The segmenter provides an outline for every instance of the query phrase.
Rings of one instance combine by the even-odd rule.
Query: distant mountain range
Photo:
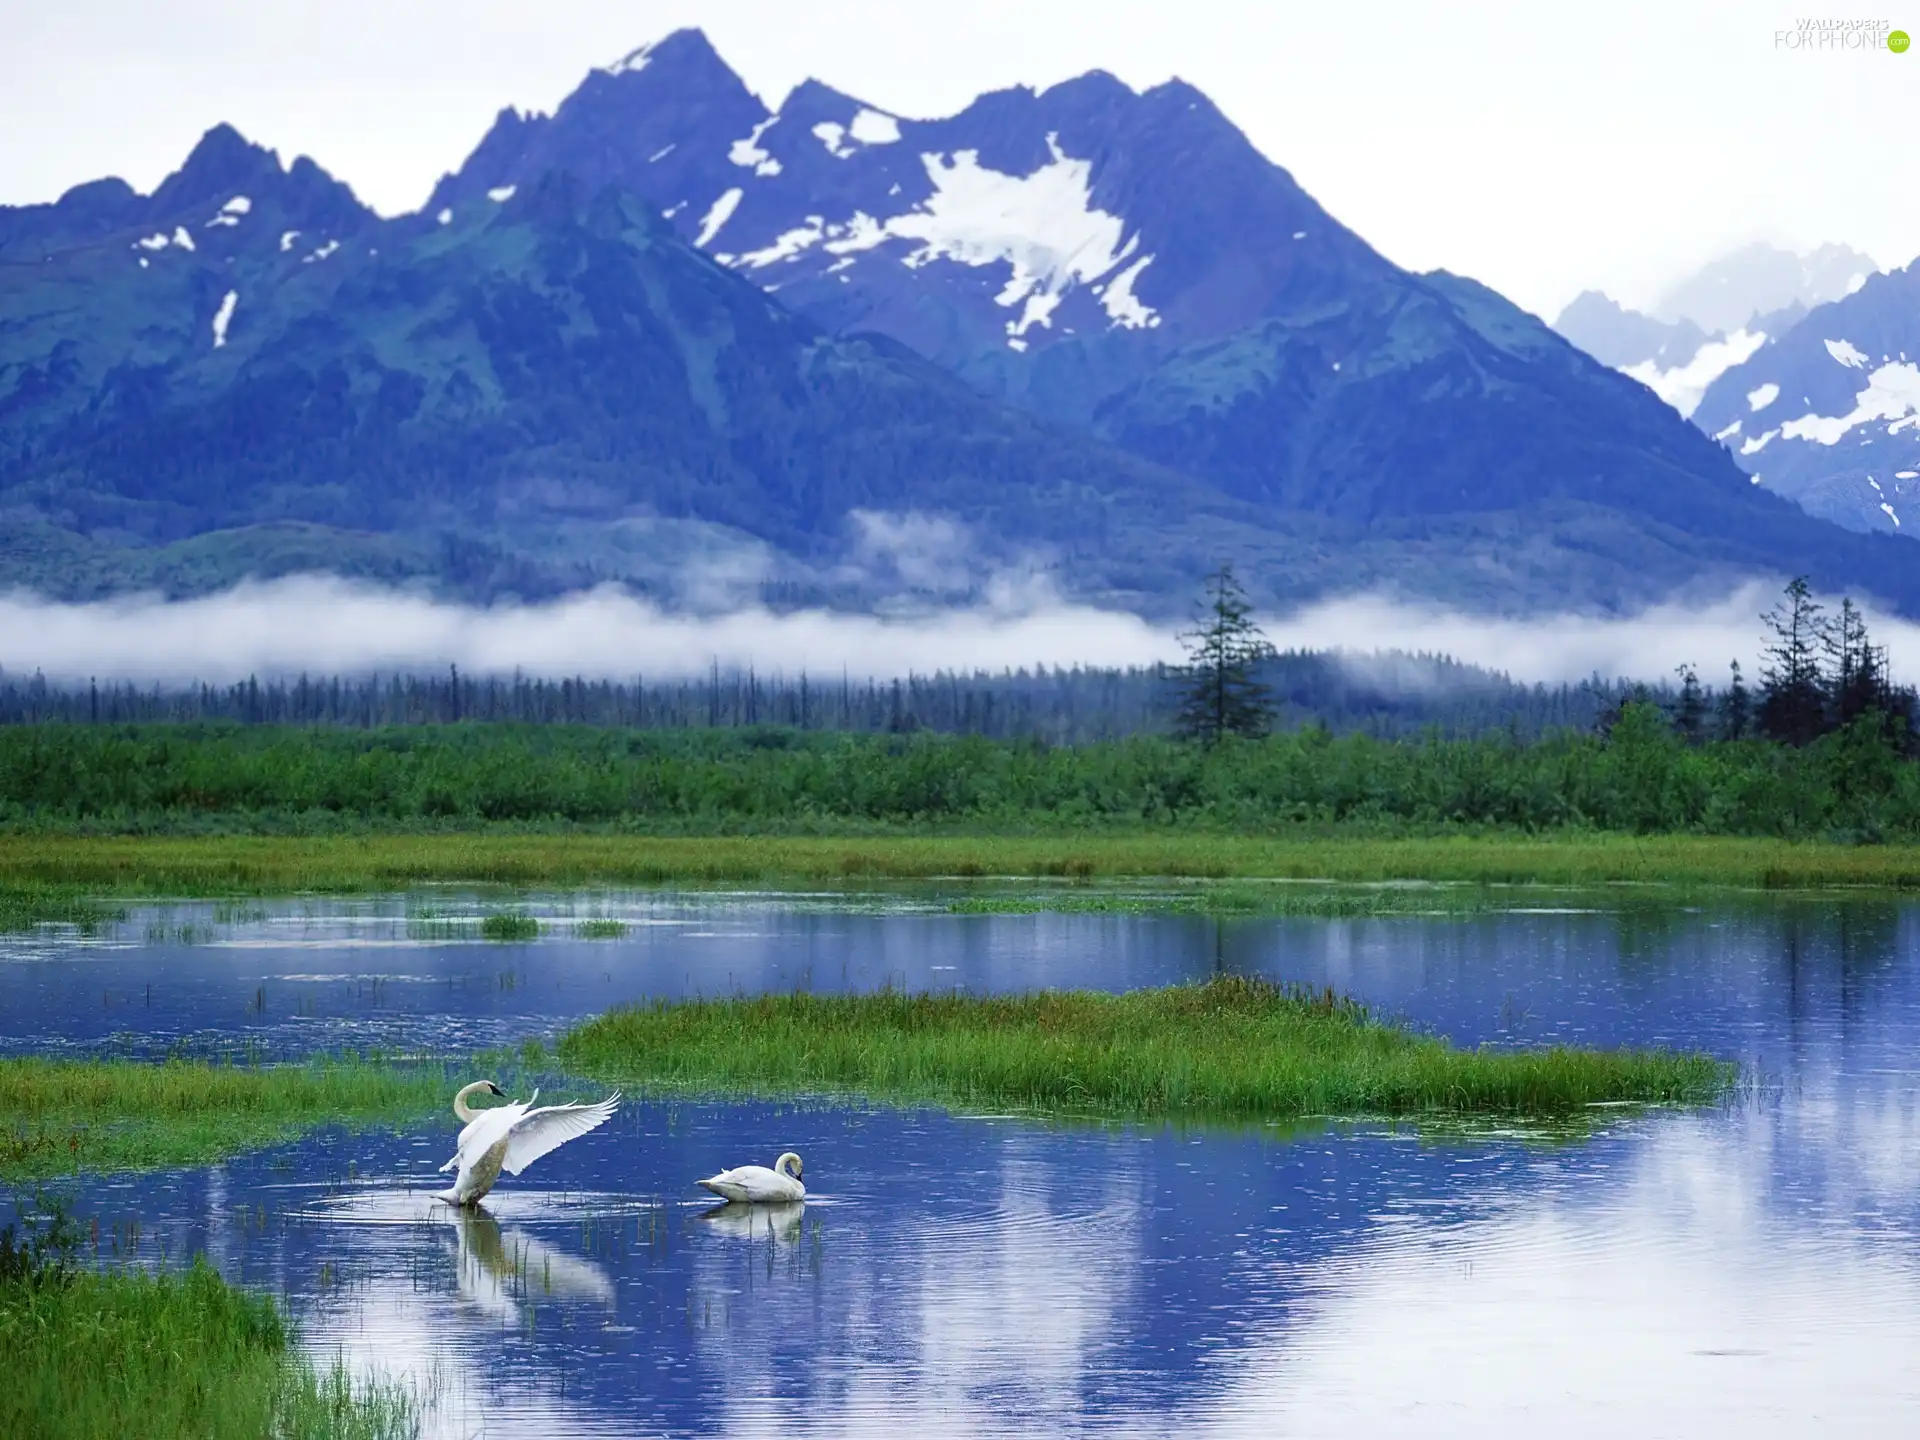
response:
[[[1851,529],[1905,535],[1920,522],[1920,330],[1920,279],[1913,266],[1882,275],[1869,258],[1844,246],[1827,245],[1803,257],[1761,245],[1738,252],[1679,285],[1656,308],[1665,319],[1625,309],[1598,291],[1585,292],[1563,311],[1554,327],[1587,352],[1647,384],[1729,451],[1755,480],[1818,516]],[[1709,333],[1701,320],[1723,320],[1743,305],[1774,305],[1788,302],[1770,313],[1749,311],[1730,334]]]
[[[113,180],[80,186],[51,205],[0,210],[0,580],[72,597],[150,586],[184,594],[252,575],[324,568],[479,596],[543,594],[609,579],[690,600],[718,576],[780,603],[872,604],[905,591],[940,600],[976,595],[998,574],[1040,568],[1065,592],[1156,614],[1183,609],[1201,572],[1231,556],[1269,601],[1368,587],[1494,610],[1633,605],[1690,585],[1801,571],[1920,613],[1920,583],[1898,541],[1848,533],[1774,497],[1650,392],[1471,280],[1401,271],[1340,225],[1188,84],[1136,92],[1098,72],[1043,91],[996,91],[947,120],[907,120],[810,81],[770,113],[696,32],[683,31],[590,75],[551,117],[506,112],[419,214],[380,220],[308,159],[289,166],[221,126],[149,197]]]
[[[1691,416],[1707,388],[1727,370],[1746,361],[1765,344],[1789,331],[1810,309],[1856,292],[1879,267],[1868,257],[1846,246],[1827,244],[1803,256],[1767,244],[1753,244],[1713,262],[1669,289],[1649,314],[1625,308],[1600,291],[1585,291],[1566,307],[1553,324],[1559,333],[1594,357],[1639,379],[1684,415]]]
[[[1920,262],[1890,273],[1872,275],[1858,291],[1813,310],[1787,333],[1717,379],[1701,401],[1693,419],[1703,430],[1730,446],[1738,462],[1771,489],[1798,502],[1811,513],[1855,529],[1909,535],[1920,528]]]

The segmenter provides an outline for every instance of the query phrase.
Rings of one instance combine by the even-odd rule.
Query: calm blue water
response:
[[[1326,922],[834,912],[824,900],[616,898],[595,904],[639,922],[621,941],[572,940],[559,927],[524,947],[411,941],[400,902],[314,912],[281,906],[186,944],[165,937],[211,916],[188,907],[135,917],[103,942],[8,941],[0,959],[0,1043],[12,1050],[149,1046],[246,1034],[270,1052],[369,1042],[440,1047],[541,1034],[623,998],[797,985],[1135,986],[1239,969],[1337,987],[1460,1040],[1660,1042],[1699,1046],[1746,1062],[1760,1082],[1723,1109],[1635,1115],[1576,1145],[1502,1132],[1440,1140],[1373,1126],[1210,1131],[1055,1126],[1008,1118],[741,1104],[636,1105],[489,1196],[490,1216],[463,1222],[423,1199],[458,1127],[451,1115],[418,1135],[329,1135],[206,1171],[92,1184],[79,1201],[107,1227],[140,1218],[139,1254],[208,1252],[227,1274],[286,1295],[313,1351],[426,1382],[438,1398],[429,1428],[443,1435],[1701,1435],[1908,1434],[1920,1416],[1920,910],[1884,903],[1816,904]],[[714,1215],[692,1178],[788,1148],[805,1155],[810,1202],[794,1211]]]

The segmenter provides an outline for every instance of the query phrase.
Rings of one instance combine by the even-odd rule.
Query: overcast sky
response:
[[[1836,239],[1896,266],[1920,253],[1920,199],[1910,151],[1920,104],[1920,53],[1794,53],[1776,49],[1774,32],[1797,22],[1785,5],[1671,0],[1544,4],[1383,0],[1365,7],[1221,0],[975,0],[966,4],[889,0],[66,0],[0,0],[0,203],[45,202],[80,180],[113,173],[151,189],[210,125],[225,119],[287,158],[307,152],[386,214],[419,206],[440,173],[459,164],[502,104],[550,110],[589,69],[680,26],[697,25],[770,105],[809,74],[904,116],[951,114],[979,91],[1020,83],[1044,86],[1097,66],[1141,88],[1177,75],[1199,86],[1336,215],[1402,265],[1473,274],[1547,317],[1590,284],[1637,304],[1709,258],[1755,238],[1801,248]]]

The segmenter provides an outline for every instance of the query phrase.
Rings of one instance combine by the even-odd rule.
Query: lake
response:
[[[1467,1043],[1675,1044],[1741,1060],[1749,1080],[1729,1103],[1703,1111],[1620,1113],[1577,1142],[1504,1126],[1445,1134],[1368,1123],[1222,1129],[1094,1125],[805,1103],[632,1103],[610,1124],[505,1181],[471,1220],[426,1201],[458,1126],[450,1112],[411,1134],[329,1132],[211,1169],[87,1182],[76,1199],[123,1251],[171,1260],[204,1249],[227,1276],[285,1296],[313,1353],[413,1377],[434,1395],[429,1433],[452,1435],[1669,1435],[1905,1432],[1920,1413],[1920,907],[1872,900],[1735,901],[1683,908],[1628,892],[1487,916],[1312,920],[1113,914],[952,915],[915,894],[533,896],[548,931],[532,943],[480,943],[468,931],[486,902],[473,896],[142,907],[103,935],[0,937],[0,1047],[14,1052],[299,1054],[342,1048],[461,1050],[542,1035],[625,1000],[771,989],[1141,987],[1234,970],[1343,989],[1384,1012]],[[805,1155],[809,1202],[790,1210],[716,1213],[694,1178],[792,1148]],[[588,915],[621,918],[620,939],[581,939],[571,927]]]

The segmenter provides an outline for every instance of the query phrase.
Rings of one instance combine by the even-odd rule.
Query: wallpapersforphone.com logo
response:
[[[1779,29],[1774,32],[1774,49],[1804,53],[1869,53],[1888,51],[1898,54],[1906,52],[1910,46],[1910,37],[1905,30],[1895,28],[1890,21],[1878,19],[1800,18],[1792,29]]]

